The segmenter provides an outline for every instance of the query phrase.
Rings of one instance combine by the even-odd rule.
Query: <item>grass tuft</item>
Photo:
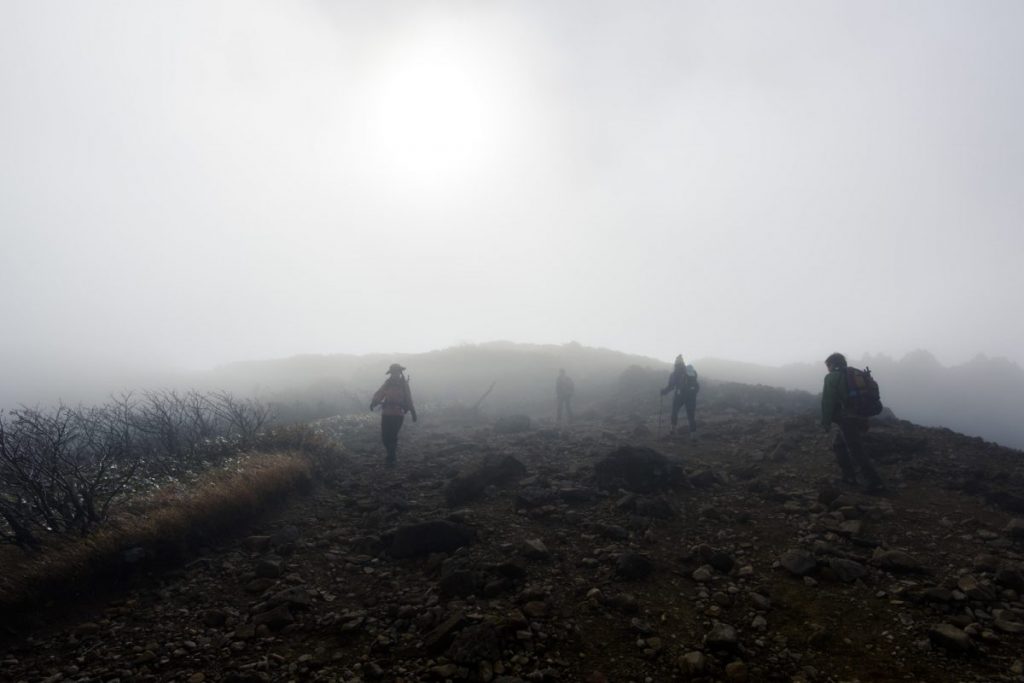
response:
[[[125,506],[102,527],[85,538],[53,538],[40,550],[29,554],[11,546],[0,549],[0,612],[19,613],[53,600],[82,593],[100,581],[120,580],[142,568],[162,568],[182,561],[199,548],[235,531],[261,513],[283,501],[291,495],[311,488],[317,469],[317,457],[293,450],[273,454],[253,453],[200,475],[189,485],[170,485]],[[129,563],[125,557],[125,551],[141,547],[141,558]]]

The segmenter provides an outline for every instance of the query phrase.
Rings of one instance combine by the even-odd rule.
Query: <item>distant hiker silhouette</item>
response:
[[[404,420],[405,413],[410,412],[413,422],[417,422],[417,415],[413,403],[408,381],[403,374],[406,368],[394,362],[389,368],[386,373],[389,377],[373,396],[370,407],[371,412],[381,404],[381,424],[382,440],[386,450],[386,466],[395,466],[398,440],[398,435]]]
[[[571,406],[571,402],[575,389],[573,380],[567,375],[565,369],[560,369],[556,382],[557,418],[558,423],[562,421],[563,409],[569,422],[572,422],[573,416]]]
[[[677,426],[680,409],[685,405],[689,430],[689,436],[691,440],[696,439],[696,423],[695,418],[696,400],[700,387],[696,371],[692,365],[685,364],[682,356],[678,355],[675,360],[674,368],[669,378],[667,386],[660,391],[662,396],[674,390],[671,418],[671,428],[670,433],[674,433]]]
[[[853,404],[848,379],[851,369],[860,376],[862,372],[848,368],[846,359],[841,353],[833,353],[824,361],[829,373],[825,376],[822,397],[821,425],[826,433],[830,432],[833,423],[839,427],[832,444],[832,448],[842,473],[842,482],[853,485],[858,484],[856,468],[864,475],[869,491],[880,491],[884,487],[881,478],[864,451],[861,435],[868,430],[868,418]]]

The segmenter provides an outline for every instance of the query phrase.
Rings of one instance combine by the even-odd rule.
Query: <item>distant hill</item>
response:
[[[654,358],[572,343],[557,345],[522,344],[500,341],[454,347],[420,354],[304,355],[281,359],[232,363],[204,372],[181,374],[136,373],[132,381],[92,367],[54,369],[44,376],[37,373],[12,374],[0,389],[0,408],[10,408],[22,403],[101,402],[113,391],[153,388],[224,390],[243,396],[258,396],[275,404],[275,409],[287,419],[301,420],[366,410],[372,392],[383,382],[388,365],[396,361],[408,367],[415,398],[421,407],[436,404],[472,406],[494,385],[482,408],[493,413],[521,412],[533,415],[549,415],[554,408],[554,384],[559,368],[565,368],[577,385],[576,410],[631,410],[630,403],[657,401],[656,387],[666,380],[671,364]],[[944,427],[1024,450],[1024,369],[1007,359],[980,356],[962,365],[945,367],[926,351],[915,351],[898,360],[882,355],[849,359],[857,367],[870,366],[881,386],[883,403],[899,417],[924,425]],[[760,385],[819,394],[825,370],[822,362],[769,366],[711,358],[695,361],[705,387],[701,401],[725,400],[736,392],[713,387],[716,382]],[[767,392],[758,395],[789,410],[814,403],[802,397]]]
[[[967,363],[949,367],[944,366],[929,352],[918,349],[899,360],[883,355],[867,356],[849,361],[856,367],[870,367],[881,388],[883,403],[894,411],[898,417],[928,426],[939,426],[1020,449],[1024,448],[1024,369],[1008,359],[979,356]],[[825,370],[822,362],[773,367],[709,358],[695,363],[704,375],[722,380],[782,387],[820,393]]]

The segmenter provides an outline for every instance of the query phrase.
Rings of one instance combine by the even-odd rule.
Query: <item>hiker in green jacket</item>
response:
[[[864,451],[861,435],[868,430],[868,418],[845,413],[844,408],[848,392],[847,381],[847,361],[841,353],[833,353],[824,361],[829,373],[825,376],[822,397],[822,409],[821,426],[827,434],[835,423],[839,428],[831,445],[842,473],[842,481],[847,484],[857,485],[856,466],[864,476],[869,491],[877,491],[883,488],[881,478]]]

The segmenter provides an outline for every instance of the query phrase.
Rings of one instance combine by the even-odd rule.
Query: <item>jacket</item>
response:
[[[372,397],[371,410],[378,405],[382,405],[382,415],[403,415],[411,410],[415,415],[415,410],[408,382],[403,378],[388,378]]]
[[[847,392],[846,369],[831,370],[825,377],[822,394],[822,408],[821,423],[823,427],[828,427],[834,422],[839,422],[843,415],[843,409]]]
[[[699,384],[696,371],[691,364],[684,366],[680,365],[675,367],[669,378],[667,386],[661,390],[661,394],[663,395],[674,389],[677,394],[696,394],[699,390]]]

